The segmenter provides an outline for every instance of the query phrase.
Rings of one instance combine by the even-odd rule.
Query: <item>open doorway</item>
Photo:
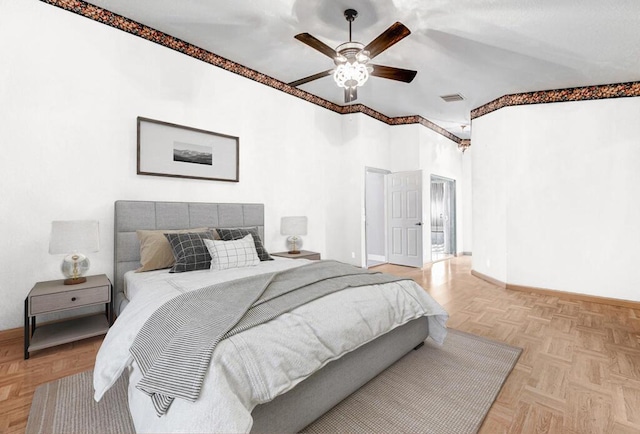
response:
[[[390,172],[386,170],[366,167],[365,172],[365,234],[366,256],[366,264],[367,268],[387,263],[386,250],[385,187],[385,176]]]
[[[456,252],[456,219],[455,180],[450,179],[434,175],[431,175],[430,195],[431,215],[431,261],[433,262],[449,258],[455,256]]]

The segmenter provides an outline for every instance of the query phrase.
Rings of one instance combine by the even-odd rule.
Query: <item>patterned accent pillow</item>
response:
[[[256,227],[251,227],[249,228],[215,228],[221,240],[230,241],[244,238],[246,235],[251,234],[253,238],[258,256],[260,261],[273,260],[273,259],[264,247],[261,240]]]
[[[167,238],[163,235],[166,233],[181,233],[206,232],[209,228],[192,228],[194,229],[174,230],[136,230],[140,245],[140,257],[141,267],[136,270],[136,272],[142,272],[171,267],[175,262],[174,256]]]
[[[172,273],[184,272],[205,269],[209,269],[211,264],[211,257],[204,243],[204,239],[213,239],[211,232],[199,232],[195,233],[168,233],[164,235],[168,240],[172,250],[175,259],[175,263],[168,272]]]
[[[212,240],[205,239],[204,242],[211,256],[211,270],[220,270],[253,266],[257,266],[260,262],[252,235],[249,234],[242,239],[230,241]]]

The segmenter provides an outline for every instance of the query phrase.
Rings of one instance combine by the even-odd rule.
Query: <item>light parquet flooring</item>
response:
[[[595,433],[640,433],[640,310],[624,308],[502,289],[470,275],[470,257],[460,257],[430,265],[422,269],[385,265],[375,269],[413,278],[451,313],[447,326],[522,347],[524,351],[485,420],[479,433],[567,433],[572,434]],[[34,390],[38,385],[69,375],[91,369],[102,338],[98,337],[37,352],[27,361],[22,358],[22,333],[20,329],[0,332],[0,433],[23,433],[25,427]]]
[[[101,336],[34,352],[28,360],[23,360],[23,337],[22,328],[0,332],[0,433],[24,433],[34,392],[37,386],[45,383],[93,368],[97,352],[103,340]]]
[[[449,327],[483,336],[523,348],[523,353],[484,422],[479,433],[564,433],[571,434],[604,433],[640,433],[640,310],[502,289],[470,275],[471,260],[467,256],[426,266],[423,270],[389,265],[380,266],[375,269],[413,278],[450,312]]]

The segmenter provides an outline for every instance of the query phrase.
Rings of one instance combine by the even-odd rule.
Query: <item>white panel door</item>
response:
[[[423,263],[422,246],[422,171],[412,171],[410,172],[401,172],[389,174],[387,178],[388,209],[389,215],[388,221],[389,263],[417,267],[422,267]]]

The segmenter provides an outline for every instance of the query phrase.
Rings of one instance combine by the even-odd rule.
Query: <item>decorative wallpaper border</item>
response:
[[[389,125],[401,125],[418,123],[459,144],[462,139],[430,121],[419,116],[389,117],[366,106],[359,104],[341,106],[329,101],[287,84],[281,81],[222,57],[172,36],[102,8],[89,4],[82,0],[39,0],[43,2],[63,9],[161,45],[189,56],[268,86],[340,114],[362,113]]]
[[[511,106],[560,102],[579,101],[640,96],[640,82],[626,82],[628,83],[609,84],[562,89],[550,90],[506,95],[496,99],[471,111],[471,119],[475,119],[504,107]]]

